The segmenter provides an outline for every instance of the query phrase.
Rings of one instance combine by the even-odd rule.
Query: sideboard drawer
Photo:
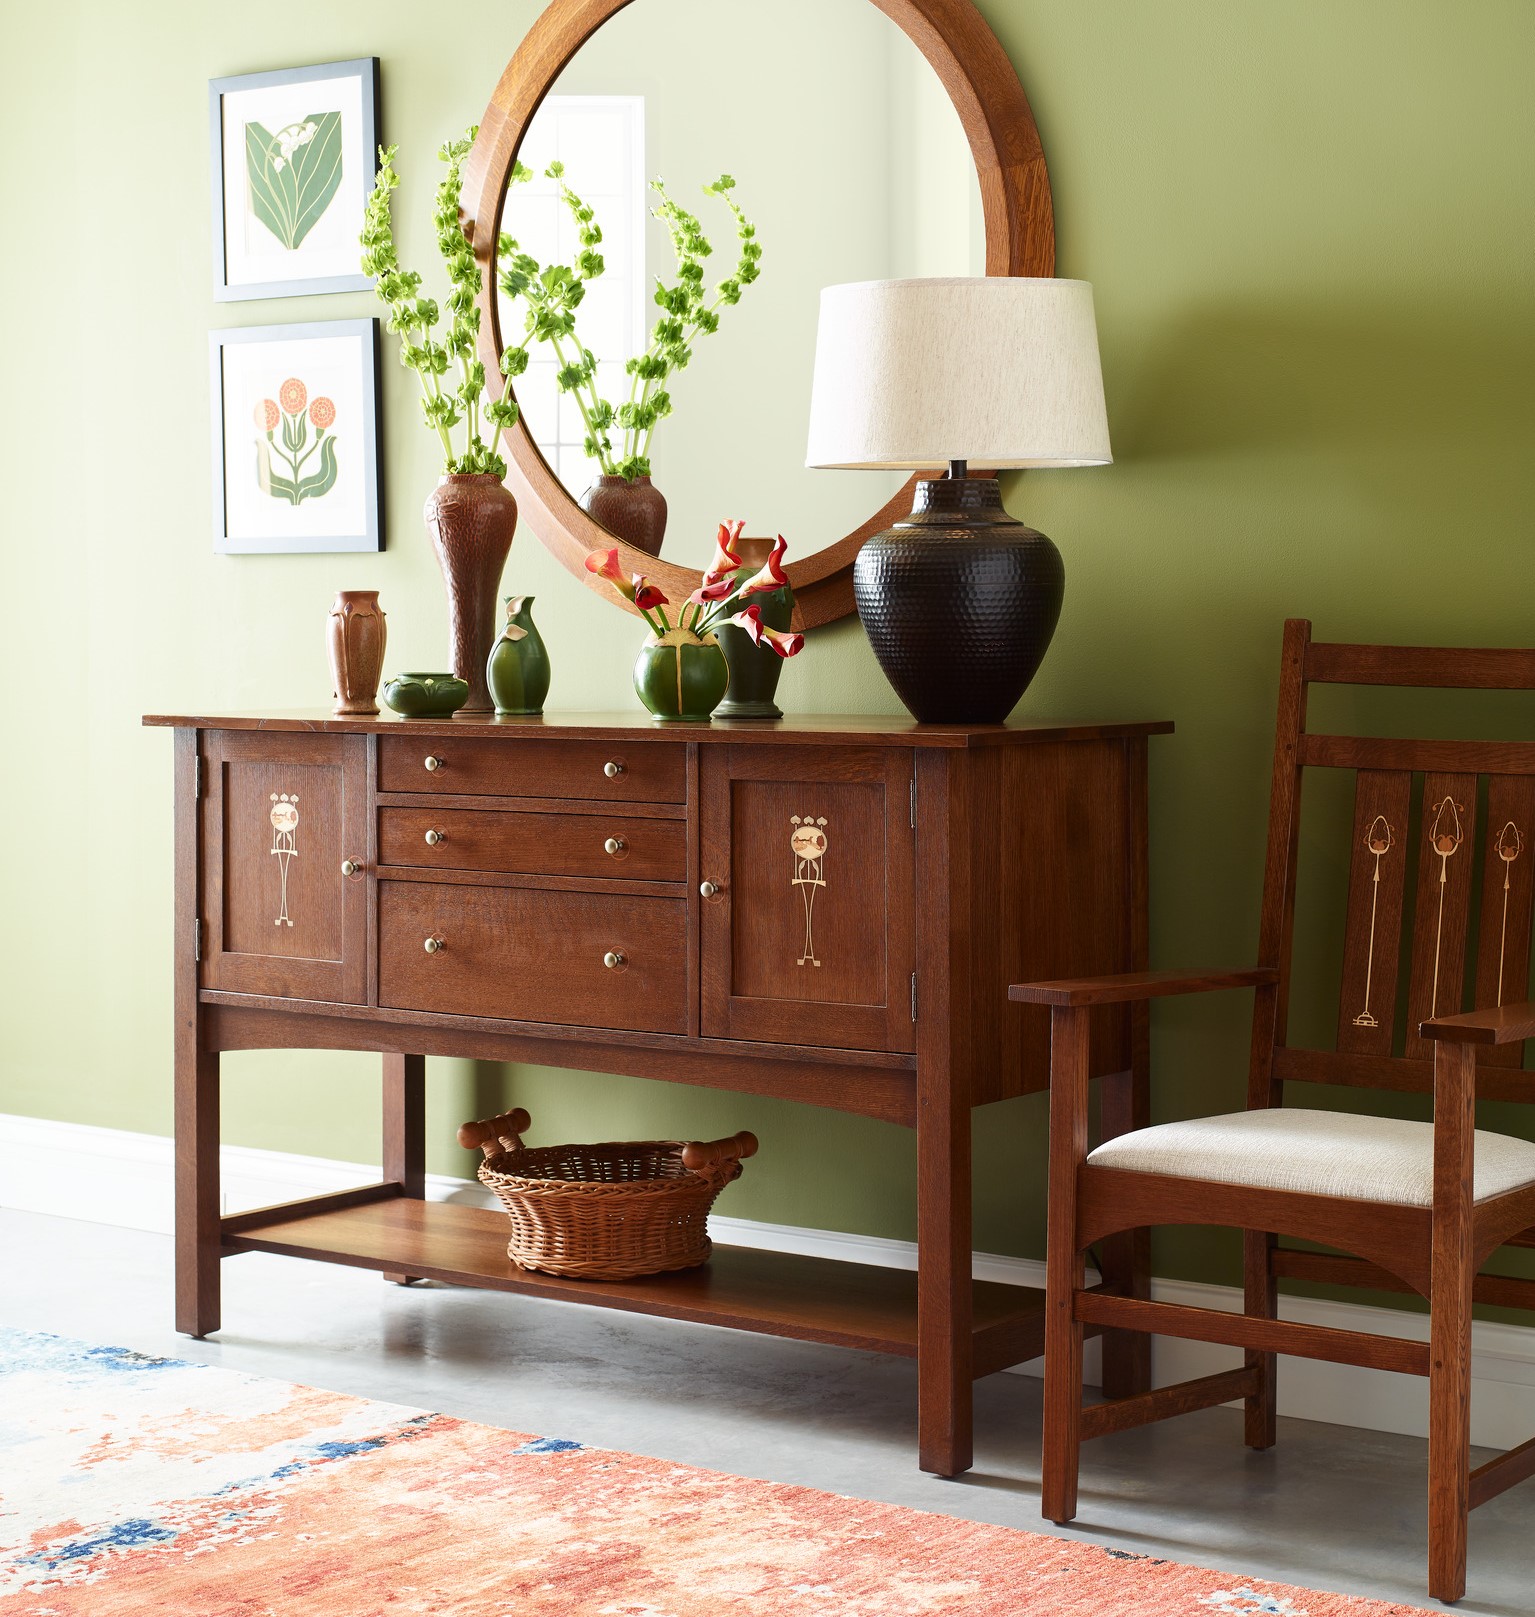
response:
[[[684,900],[409,881],[379,881],[379,998],[382,1007],[613,1029],[681,1033],[687,1030],[686,904]],[[428,939],[439,946],[427,953]]]
[[[384,865],[549,875],[683,882],[687,873],[687,831],[685,820],[627,817],[621,811],[559,814],[498,810],[385,807],[379,810],[379,862]]]
[[[685,802],[687,793],[685,744],[677,742],[622,742],[490,739],[465,737],[386,735],[379,743],[379,790],[386,792],[425,792],[541,798],[574,798],[618,802]]]

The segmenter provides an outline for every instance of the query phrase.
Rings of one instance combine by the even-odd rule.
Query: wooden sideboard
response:
[[[920,1465],[947,1476],[971,1465],[971,1381],[1042,1351],[1042,1292],[971,1280],[971,1110],[1048,1084],[1048,1014],[1007,1000],[1009,983],[1145,967],[1147,741],[1170,724],[966,728],[848,717],[664,726],[630,715],[427,721],[282,715],[148,717],[175,730],[175,1049],[177,1329],[198,1337],[220,1328],[220,1259],[257,1250],[716,1324],[917,1357]],[[423,1200],[425,1055],[468,1057],[634,1075],[783,1098],[901,1123],[917,1130],[918,1272],[721,1246],[702,1269],[627,1282],[570,1281],[512,1268],[500,1213]],[[256,1048],[375,1050],[383,1054],[382,1181],[351,1191],[220,1217],[219,1052]],[[1144,1011],[1094,1013],[1105,1133],[1146,1121]],[[1121,1396],[1148,1385],[1142,1337],[1105,1341],[1107,1384]],[[1134,1291],[1146,1284],[1145,1238],[1136,1234],[1103,1254],[1109,1279]],[[754,1172],[792,1174],[767,1137]]]

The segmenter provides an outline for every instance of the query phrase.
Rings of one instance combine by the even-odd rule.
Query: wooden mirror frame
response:
[[[1053,212],[1046,163],[1031,109],[1011,61],[971,0],[870,0],[912,40],[938,76],[956,108],[976,166],[983,209],[987,276],[1051,276],[1054,272]],[[480,355],[491,377],[500,375],[501,340],[495,270],[503,200],[516,154],[536,111],[566,66],[603,23],[637,0],[552,0],[531,27],[500,79],[465,167],[463,196],[474,217],[464,221],[482,270]],[[619,598],[583,566],[588,552],[618,543],[625,572],[644,572],[677,602],[698,588],[701,572],[656,559],[619,542],[584,511],[546,462],[521,420],[503,434],[510,456],[508,478],[522,513],[544,544],[573,575],[608,599]],[[863,542],[911,511],[915,475],[868,520],[844,538],[791,563],[788,570],[796,601],[795,626],[813,628],[853,612],[851,566]]]

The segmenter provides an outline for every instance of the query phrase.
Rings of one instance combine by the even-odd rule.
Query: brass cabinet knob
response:
[[[361,873],[362,865],[358,862],[351,859],[344,859],[341,863],[340,869],[342,874],[347,877],[351,877]]]
[[[446,944],[442,938],[430,936],[424,940],[424,949],[429,955],[433,955],[444,950]]]
[[[440,756],[432,755],[428,755],[424,760],[424,766],[428,772],[435,772],[442,768],[444,761]]]
[[[446,832],[439,829],[433,828],[427,830],[424,835],[424,840],[428,846],[436,846],[446,840]]]
[[[625,771],[625,765],[618,761],[607,761],[603,767],[603,773],[607,778],[612,779],[622,775]]]
[[[704,899],[711,899],[719,894],[722,890],[720,886],[710,880],[705,880],[700,885],[699,892]]]
[[[627,851],[627,844],[624,838],[610,837],[604,841],[604,850],[611,856],[617,857]]]
[[[626,956],[622,952],[610,951],[603,956],[603,965],[609,969],[619,969],[627,964]]]

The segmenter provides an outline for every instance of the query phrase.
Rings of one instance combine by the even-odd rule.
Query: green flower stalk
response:
[[[535,341],[549,343],[557,362],[556,385],[575,400],[585,425],[584,449],[606,474],[631,480],[651,472],[650,450],[657,424],[673,412],[668,380],[691,361],[695,341],[718,330],[721,309],[739,303],[744,289],[759,277],[762,252],[755,229],[732,195],[736,181],[727,173],[703,191],[723,201],[733,216],[740,247],[735,271],[707,294],[703,261],[714,252],[697,217],[672,200],[660,178],[651,183],[660,200],[653,213],[667,225],[677,263],[677,279],[669,286],[658,277],[653,300],[662,311],[645,352],[626,361],[630,396],[616,408],[598,392],[596,355],[577,338],[576,313],[591,282],[603,275],[602,232],[594,212],[565,182],[563,165],[555,161],[544,173],[559,184],[560,197],[576,224],[580,246],[573,264],[541,266],[507,233],[499,236],[500,287],[507,296],[527,305],[523,343],[507,348],[502,365],[510,377],[526,369],[529,346]],[[533,172],[518,161],[508,185],[530,181]]]
[[[471,126],[462,138],[445,144],[438,153],[447,170],[435,194],[433,221],[451,289],[443,305],[421,295],[421,275],[401,269],[394,241],[391,194],[400,182],[393,165],[397,146],[379,148],[379,167],[361,234],[363,272],[375,278],[375,291],[389,310],[388,329],[401,337],[401,362],[421,379],[423,416],[441,439],[447,473],[487,473],[503,479],[507,463],[485,440],[484,430],[495,433],[516,423],[520,411],[511,396],[512,380],[528,364],[525,350],[510,349],[502,364],[504,382],[498,397],[486,397],[486,370],[475,354],[481,316],[477,301],[483,276],[463,227],[460,203],[462,168],[478,130]],[[453,428],[464,426],[462,454],[455,452]],[[438,332],[444,309],[448,316],[446,329]]]

